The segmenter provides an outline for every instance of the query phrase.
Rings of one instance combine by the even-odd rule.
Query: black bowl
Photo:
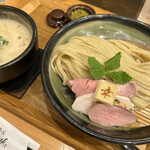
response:
[[[9,19],[11,19],[19,22],[23,24],[29,29],[32,34],[32,37],[30,42],[27,48],[17,57],[11,61],[0,66],[0,83],[2,83],[8,81],[17,77],[22,74],[32,65],[34,58],[35,57],[37,48],[38,48],[37,43],[37,28],[35,23],[31,17],[28,14],[21,10],[17,8],[9,6],[1,5],[0,8],[0,18]]]
[[[133,128],[132,130],[128,128],[120,128],[114,127],[110,128],[104,127],[99,125],[99,126],[91,122],[86,116],[72,110],[71,105],[73,103],[73,99],[72,95],[68,91],[67,87],[62,86],[62,82],[60,78],[53,72],[50,66],[50,60],[52,52],[55,46],[66,43],[71,37],[76,36],[80,36],[95,35],[99,36],[103,38],[115,38],[128,40],[140,43],[146,46],[150,47],[150,26],[136,20],[125,17],[114,15],[90,15],[92,16],[87,16],[70,22],[64,26],[59,29],[50,39],[46,45],[43,57],[42,64],[41,72],[43,85],[49,99],[52,104],[59,113],[70,123],[82,131],[96,138],[106,141],[121,144],[134,145],[139,144],[150,143],[150,126],[138,128]]]

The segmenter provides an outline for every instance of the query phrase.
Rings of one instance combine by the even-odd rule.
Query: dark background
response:
[[[80,0],[86,3],[88,3],[98,7],[102,8],[106,10],[108,10],[119,15],[128,17],[136,19],[145,1],[146,0]]]

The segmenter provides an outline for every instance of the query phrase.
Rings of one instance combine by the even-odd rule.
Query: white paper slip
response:
[[[0,150],[27,150],[27,146],[28,147],[33,150],[38,150],[40,146],[40,144],[39,144],[29,137],[12,125],[10,123],[0,116]]]
[[[142,9],[141,8],[141,13],[140,11],[139,15],[137,19],[144,22],[145,23],[150,24],[150,0],[145,0],[145,2]]]

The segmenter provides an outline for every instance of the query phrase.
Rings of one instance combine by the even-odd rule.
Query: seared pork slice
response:
[[[99,103],[97,103],[93,105],[89,108],[88,113],[89,118],[91,121],[104,126],[119,126],[126,125],[132,123],[136,121],[136,117],[135,114],[122,108],[111,105]]]
[[[97,101],[94,99],[93,98],[94,93],[89,93],[84,95],[83,95],[76,98],[72,106],[72,109],[76,111],[87,115],[88,114],[88,110],[93,103]]]
[[[72,80],[68,80],[67,82],[67,85],[70,86],[71,86],[71,90],[76,94],[76,97],[80,96],[85,94],[92,93],[94,92],[98,83],[98,80],[92,80],[80,78],[77,79]]]
[[[67,85],[71,87],[71,89],[76,95],[76,97],[86,94],[95,92],[98,82],[98,80],[92,80],[80,78],[79,79],[69,80],[67,81]],[[119,96],[123,96],[129,98],[129,99],[133,97],[137,92],[136,83],[132,81],[129,82],[123,85],[119,85],[118,91],[117,94]]]
[[[132,81],[129,82],[125,84],[121,85],[120,86],[118,90],[117,95],[126,97],[130,99],[131,97],[132,99],[133,95],[134,97],[137,92],[137,90],[136,83]]]

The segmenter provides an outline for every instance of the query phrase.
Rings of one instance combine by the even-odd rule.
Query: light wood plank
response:
[[[73,150],[75,149],[65,144],[54,138],[48,134],[42,131],[35,127],[23,120],[9,112],[0,107],[0,116],[2,117],[18,129],[31,138],[35,141],[39,143],[40,145],[40,149],[38,150],[59,150],[64,148],[68,148],[68,150]]]
[[[34,131],[30,133],[26,132],[23,128],[22,132],[23,131],[34,139],[40,142],[40,137],[38,138],[34,137],[34,134],[38,134],[36,133],[39,132],[43,135],[46,142],[41,144],[48,144],[47,142],[50,140],[56,139],[57,142],[64,143],[78,150],[98,150],[96,149],[105,150],[118,150],[121,148],[116,144],[114,144],[102,141],[89,136],[82,132],[77,129],[71,125],[65,120],[61,117],[51,104],[44,91],[40,75],[36,79],[21,100],[19,100],[12,96],[7,94],[0,89],[0,104],[2,108],[0,109],[0,113],[7,111],[18,119],[13,120],[11,117],[7,118],[10,122],[16,126],[20,126],[18,118],[21,119],[21,127],[24,122],[28,124],[27,126],[32,128]],[[79,3],[84,4],[83,2],[75,0],[62,0],[64,1],[58,0],[22,0],[24,1],[16,0],[8,0],[8,2],[2,4],[7,5],[14,6],[23,10],[30,14],[37,26],[38,30],[38,37],[39,47],[43,49],[50,38],[59,28],[53,28],[49,26],[46,22],[46,17],[48,13],[55,9],[62,9],[66,12],[68,8],[72,5]],[[111,12],[89,5],[94,8],[97,14],[110,14]],[[145,150],[146,145],[140,145],[137,147],[141,150]],[[139,115],[141,120],[145,122],[147,120],[144,120],[140,113]],[[145,115],[150,115],[147,111]],[[4,116],[7,113],[3,113]],[[1,110],[4,109],[5,111]],[[31,131],[33,130],[28,129]]]

